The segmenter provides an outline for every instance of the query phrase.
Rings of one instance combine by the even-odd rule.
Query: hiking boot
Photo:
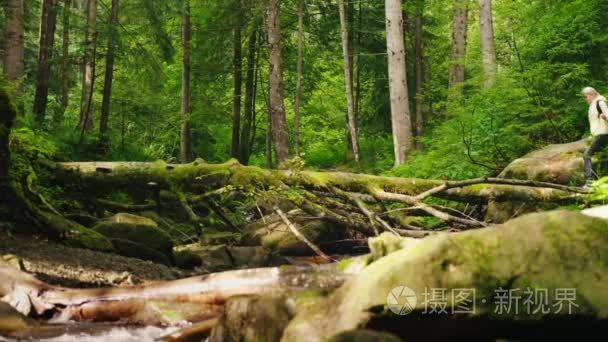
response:
[[[583,191],[588,192],[593,192],[593,181],[591,180],[587,180],[585,184],[582,188]]]

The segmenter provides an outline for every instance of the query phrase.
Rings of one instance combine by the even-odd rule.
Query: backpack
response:
[[[597,101],[596,102],[596,108],[598,112],[598,118],[600,118],[602,114],[604,114],[600,105],[600,102],[604,100],[599,100]]]

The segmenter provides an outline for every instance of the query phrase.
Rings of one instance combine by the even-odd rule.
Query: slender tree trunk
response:
[[[395,166],[402,165],[405,161],[407,155],[410,151],[412,146],[412,134],[406,73],[405,53],[403,27],[402,6],[401,0],[385,0],[387,44],[389,81],[391,107],[391,113],[395,160]]]
[[[41,7],[39,38],[38,67],[36,87],[33,110],[37,124],[40,125],[45,121],[50,74],[56,24],[56,0],[42,0]]]
[[[289,158],[288,132],[282,92],[282,82],[281,47],[280,8],[281,0],[269,0],[267,11],[267,23],[269,56],[269,67],[270,71],[269,76],[269,104],[271,115],[272,128],[277,159],[277,163],[280,164]]]
[[[232,132],[231,155],[234,158],[239,158],[240,144],[240,131],[242,91],[242,61],[241,20],[241,0],[234,0],[235,8],[234,39],[233,43],[234,47],[233,52],[233,70],[234,74],[233,107]]]
[[[465,78],[465,60],[467,45],[468,17],[468,1],[454,0],[453,5],[452,43],[452,60],[449,72],[449,87],[450,89],[461,85]]]
[[[416,137],[417,135],[416,145],[417,149],[422,149],[422,144],[421,139],[424,133],[425,120],[424,105],[424,84],[425,80],[424,71],[424,49],[423,34],[424,0],[417,0],[416,5],[416,13],[414,21],[414,38],[416,85],[416,100],[415,104],[416,108]]]
[[[356,48],[352,48],[354,56],[356,54],[355,61],[354,65],[356,66],[355,85],[355,103],[354,107],[355,116],[357,127],[357,136],[359,133],[359,126],[358,124],[360,116],[361,108],[361,67],[360,56],[355,51],[359,50],[361,46],[361,37],[362,35],[360,31],[363,27],[362,22],[362,3],[363,2],[359,1],[357,10],[358,14],[358,26],[356,44]],[[354,26],[354,17],[353,19],[353,28]],[[354,14],[354,7],[353,12]]]
[[[295,127],[294,131],[295,137],[295,150],[296,156],[300,156],[301,152],[301,99],[302,95],[303,57],[304,31],[304,20],[305,0],[298,0],[298,22],[297,39],[298,45],[297,50],[296,83],[295,112]]]
[[[61,109],[56,112],[55,124],[60,124],[63,120],[63,115],[69,104],[70,71],[70,58],[69,54],[70,36],[70,20],[72,0],[64,0],[64,4],[62,16],[63,20],[62,46],[61,69],[61,88],[60,101]]]
[[[110,112],[112,89],[115,54],[115,50],[117,42],[118,17],[119,7],[119,0],[112,0],[109,27],[108,47],[106,57],[106,65],[102,103],[100,119],[100,139],[103,145],[107,143],[108,135],[108,123]]]
[[[494,38],[492,6],[492,0],[479,0],[480,24],[480,37],[483,60],[484,80],[484,87],[489,88],[494,85],[497,71],[496,56]]]
[[[257,35],[258,34],[257,29],[254,29],[250,35],[248,45],[247,66],[245,92],[245,114],[243,126],[240,139],[240,156],[239,161],[244,165],[248,164],[251,148],[251,134],[255,111],[255,99],[256,67]]]
[[[360,159],[356,123],[354,112],[353,79],[352,72],[353,71],[349,45],[349,32],[346,17],[346,13],[344,0],[339,0],[339,9],[343,51],[345,82],[345,88],[347,103],[347,123],[350,136],[352,149],[355,161],[359,162]]]
[[[97,0],[87,0],[87,31],[85,41],[83,78],[82,85],[82,90],[80,114],[81,141],[85,131],[91,129],[93,121],[92,112],[92,101],[94,86],[96,55],[96,44],[97,32],[96,28],[97,8]]]
[[[24,0],[5,0],[5,18],[6,20],[4,28],[5,41],[4,62],[4,74],[7,80],[12,82],[16,81],[20,81],[24,74]]]
[[[182,76],[181,99],[181,107],[182,121],[180,139],[180,160],[184,163],[192,161],[192,148],[191,125],[190,121],[191,111],[190,75],[191,63],[190,59],[191,51],[191,26],[190,7],[189,0],[183,0],[182,36]]]

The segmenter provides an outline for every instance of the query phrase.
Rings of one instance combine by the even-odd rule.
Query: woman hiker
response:
[[[590,147],[584,152],[584,166],[586,182],[583,188],[586,190],[591,190],[591,185],[596,176],[595,172],[593,171],[592,156],[603,149],[608,145],[608,125],[606,121],[608,118],[608,106],[606,102],[606,98],[598,93],[593,87],[587,87],[583,89],[582,94],[589,105],[588,116],[590,126],[590,130],[593,137]]]

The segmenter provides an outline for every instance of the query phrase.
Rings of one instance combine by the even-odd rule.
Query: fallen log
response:
[[[234,230],[239,229],[224,213],[225,208],[217,205],[209,196],[221,197],[224,193],[239,193],[246,197],[253,194],[257,197],[266,199],[268,210],[273,210],[280,201],[288,201],[310,214],[357,231],[367,236],[377,234],[382,230],[409,236],[423,236],[427,234],[412,233],[417,227],[405,225],[394,226],[383,218],[372,206],[381,207],[383,203],[398,203],[410,207],[415,207],[449,225],[459,228],[477,228],[487,226],[482,217],[471,217],[454,209],[445,210],[424,202],[430,197],[481,204],[505,201],[567,203],[580,201],[585,198],[584,193],[578,188],[544,182],[489,178],[482,178],[460,181],[448,181],[377,176],[351,173],[292,170],[266,170],[252,166],[243,166],[234,159],[222,164],[210,164],[198,161],[188,164],[167,164],[161,161],[151,163],[137,162],[84,162],[56,163],[54,175],[55,181],[67,187],[75,186],[81,191],[85,188],[89,193],[101,196],[116,189],[138,192],[157,192],[164,190],[177,194],[191,221],[198,222],[198,216],[194,211],[196,199],[200,199]]]
[[[296,186],[314,190],[330,190],[334,187],[345,191],[366,194],[370,194],[370,188],[377,188],[389,193],[413,196],[417,196],[431,190],[434,197],[477,203],[485,203],[490,199],[498,201],[511,201],[566,202],[582,199],[580,189],[547,183],[487,178],[482,178],[458,184],[439,180],[389,177],[341,172],[266,170],[253,166],[240,165],[235,159],[221,164],[194,163],[188,164],[166,164],[162,162],[81,162],[57,163],[55,173],[56,179],[65,184],[77,184],[82,187],[91,187],[99,190],[108,185],[108,190],[120,188],[133,188],[142,189],[153,183],[163,188],[180,187],[194,193],[203,193],[229,185],[237,187],[260,187],[276,185],[280,181],[290,186]]]
[[[239,295],[293,294],[303,290],[311,290],[329,291],[339,286],[349,275],[339,271],[335,265],[319,267],[288,267],[239,270],[193,277],[173,281],[159,282],[119,288],[71,289],[51,285],[38,280],[32,276],[5,263],[0,263],[0,297],[20,312],[33,318],[46,319],[53,323],[78,322],[121,322],[131,324],[162,325],[172,325],[187,322],[198,322],[218,317],[223,311],[223,305],[227,298]]]

